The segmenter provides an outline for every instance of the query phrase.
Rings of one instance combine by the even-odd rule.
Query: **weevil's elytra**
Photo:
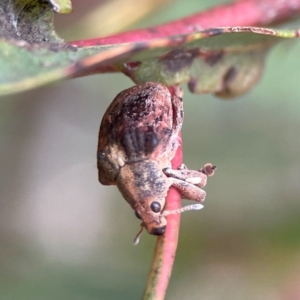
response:
[[[145,228],[152,234],[159,235],[164,233],[167,222],[163,214],[166,195],[171,185],[177,187],[187,199],[203,201],[206,193],[200,188],[206,184],[206,174],[202,171],[190,171],[185,168],[178,170],[171,170],[169,166],[178,146],[177,138],[183,122],[183,109],[182,100],[175,92],[173,96],[167,87],[158,83],[147,82],[130,88],[118,94],[108,108],[103,117],[100,127],[97,157],[97,161],[99,180],[103,185],[116,185],[126,200],[134,210],[137,217],[141,219]]]

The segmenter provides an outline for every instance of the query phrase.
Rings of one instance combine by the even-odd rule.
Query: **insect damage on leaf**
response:
[[[192,45],[187,45],[179,49],[173,50],[162,56],[129,63],[125,64],[122,71],[136,83],[141,83],[147,81],[158,81],[168,86],[187,82],[191,92],[199,94],[206,93],[213,93],[218,96],[225,98],[233,98],[246,92],[256,84],[260,78],[264,68],[264,61],[269,49],[277,40],[265,38],[265,42],[259,39],[251,45],[232,45],[221,47],[215,46],[207,39],[203,38],[203,40],[199,40],[198,47],[192,47]],[[224,27],[223,33],[227,33]],[[213,39],[211,36],[207,38]],[[216,36],[215,39],[220,37]]]
[[[53,14],[52,7],[48,1],[44,0],[2,0],[0,4],[0,37],[9,40],[13,39],[25,41],[30,44],[61,43],[62,41],[55,33],[53,23]]]
[[[183,120],[183,105],[179,88],[172,95],[167,87],[158,83],[148,82],[130,88],[118,94],[109,107],[103,117],[100,127],[97,156],[99,180],[103,185],[116,185],[125,199],[131,206],[135,212],[136,216],[142,220],[142,225],[150,234],[159,235],[164,234],[167,223],[165,216],[173,212],[164,213],[165,201],[169,187],[174,186],[179,190],[183,198],[203,202],[207,193],[201,189],[206,185],[207,177],[213,175],[215,168],[210,163],[198,171],[189,170],[184,166],[177,170],[171,169],[170,165],[178,146],[178,134],[181,129]]]

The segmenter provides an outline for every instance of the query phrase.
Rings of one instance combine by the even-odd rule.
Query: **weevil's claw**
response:
[[[206,164],[205,164],[203,168],[200,168],[199,172],[201,172],[208,176],[213,176],[217,167],[211,164],[212,163],[208,163]]]

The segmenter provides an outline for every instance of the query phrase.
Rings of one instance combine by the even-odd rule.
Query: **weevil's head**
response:
[[[155,161],[143,160],[139,162],[127,163],[122,167],[116,181],[118,187],[123,196],[133,209],[137,217],[142,220],[142,225],[150,234],[157,235],[162,235],[164,234],[167,222],[162,213],[165,206],[165,199],[170,186],[170,181],[162,171],[161,166]]]
[[[144,200],[146,201],[141,201],[136,204],[135,209],[135,213],[136,217],[142,220],[142,226],[144,226],[149,233],[155,235],[163,235],[165,232],[167,221],[165,217],[163,216],[162,211],[164,207],[165,201],[165,199],[158,200],[148,199]]]

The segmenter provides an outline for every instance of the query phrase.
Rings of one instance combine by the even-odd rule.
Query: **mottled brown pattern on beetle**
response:
[[[168,189],[166,185],[165,176],[162,172],[158,172],[156,163],[146,160],[138,163],[139,164],[125,165],[120,171],[120,176],[117,177],[117,185],[122,195],[133,208],[135,207],[137,201],[142,202],[150,198],[156,198],[161,199],[166,197],[166,193]],[[127,176],[122,176],[124,172]]]
[[[167,124],[166,116],[170,115],[170,106],[166,106],[163,102],[159,104],[153,101],[153,94],[158,92],[152,87],[148,87],[142,90],[133,89],[130,93],[127,91],[121,93],[116,97],[124,97],[126,100],[121,104],[120,102],[116,102],[114,107],[110,108],[112,112],[109,116],[109,120],[101,126],[101,130],[105,130],[109,132],[108,136],[110,136],[112,143],[119,139],[124,149],[130,163],[131,160],[135,161],[138,159],[144,158],[154,150],[159,143],[159,139],[167,139],[170,135],[172,131],[172,124],[169,124],[168,128],[160,128],[162,123]]]
[[[170,93],[167,87],[157,83],[148,82],[131,88],[119,93],[108,108],[102,120],[100,127],[97,158],[99,180],[102,184],[111,185],[116,185],[125,199],[139,215],[148,231],[157,230],[161,231],[166,225],[166,220],[160,213],[151,211],[151,203],[156,202],[163,208],[165,204],[165,199],[171,183],[161,169],[167,167],[174,156],[178,145],[177,137],[182,125],[183,117],[182,99]]]
[[[181,128],[182,120],[182,110],[175,107],[172,102],[170,93],[164,86],[156,84],[147,83],[133,87],[118,94],[115,99],[108,108],[106,113],[101,123],[98,148],[100,152],[105,150],[108,155],[119,155],[128,164],[144,160],[150,157],[157,159],[157,155],[165,155],[166,147],[171,147],[169,140],[174,130],[177,131]],[[108,166],[113,167],[105,158],[98,154],[101,159],[101,162]],[[175,106],[182,106],[182,104],[178,103]],[[118,168],[116,163],[113,168]],[[177,98],[177,102],[181,100]],[[118,153],[113,154],[114,151]]]
[[[116,185],[125,199],[135,211],[137,216],[142,220],[143,224],[149,233],[156,235],[163,235],[168,222],[162,212],[165,206],[165,200],[170,186],[176,187],[184,198],[202,202],[205,198],[206,193],[201,188],[206,184],[207,176],[203,172],[188,170],[187,168],[174,170],[169,167],[179,145],[178,134],[182,126],[183,119],[182,92],[179,88],[174,87],[170,90],[160,83],[147,82],[121,92],[113,101],[107,110],[102,120],[100,127],[97,159],[99,180],[102,184],[111,185]]]

